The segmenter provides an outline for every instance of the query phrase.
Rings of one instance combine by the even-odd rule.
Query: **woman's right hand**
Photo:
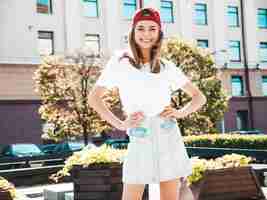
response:
[[[132,128],[140,126],[140,125],[144,118],[144,113],[140,111],[139,112],[135,112],[130,114],[122,124],[123,130],[127,130],[128,128]]]

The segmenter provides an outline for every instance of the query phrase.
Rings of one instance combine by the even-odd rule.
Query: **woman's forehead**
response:
[[[157,23],[151,20],[144,20],[137,22],[136,27],[140,26],[147,27],[159,27]]]

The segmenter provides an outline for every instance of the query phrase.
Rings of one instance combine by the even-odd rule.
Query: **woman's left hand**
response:
[[[176,109],[170,106],[166,106],[162,112],[160,113],[160,117],[166,118],[168,119],[175,118],[179,119],[177,118],[181,118],[183,117],[181,113]]]

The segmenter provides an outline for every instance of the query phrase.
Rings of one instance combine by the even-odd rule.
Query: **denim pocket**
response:
[[[145,117],[139,126],[134,128],[130,128],[128,132],[127,133],[128,135],[132,137],[143,138],[149,136],[151,133],[151,127],[149,125],[149,119],[146,117]]]
[[[132,137],[136,137],[143,138],[148,136],[149,134],[150,136],[150,130],[149,128],[141,127],[137,127],[135,128],[130,128],[128,134],[128,135]]]
[[[175,127],[176,125],[176,121],[173,119],[163,119],[161,123],[160,124],[161,132],[165,134],[169,134]]]

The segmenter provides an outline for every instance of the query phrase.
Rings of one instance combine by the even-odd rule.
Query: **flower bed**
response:
[[[93,199],[120,200],[122,192],[123,187],[122,182],[122,166],[117,163],[108,163],[110,164],[92,165],[85,168],[77,165],[72,168],[71,172],[74,184],[74,199],[81,200]]]
[[[56,181],[63,176],[70,175],[72,176],[74,184],[74,196],[76,200],[82,200],[86,198],[99,199],[120,199],[122,191],[122,166],[123,158],[127,153],[127,149],[114,149],[103,144],[102,146],[90,149],[84,149],[79,152],[75,152],[71,157],[67,159],[64,168],[51,177]],[[193,171],[192,175],[188,177],[188,181],[197,199],[202,200],[220,200],[219,196],[224,197],[226,194],[227,200],[236,200],[236,198],[254,198],[259,199],[263,196],[257,180],[253,171],[248,164],[252,159],[242,155],[232,154],[214,159],[207,160],[196,158],[191,158],[193,165]]]
[[[122,177],[122,166],[123,158],[127,152],[126,150],[120,150],[111,148],[106,145],[101,146],[96,148],[90,149],[84,149],[79,152],[75,152],[71,157],[67,159],[64,168],[56,174],[52,175],[52,179],[56,181],[60,178],[67,175],[71,175],[74,185],[74,199],[77,200],[97,199],[114,200],[121,200],[122,190],[123,190]],[[148,200],[148,193],[146,188],[142,200]]]
[[[23,199],[23,196],[18,194],[13,184],[12,184],[5,179],[6,178],[0,177],[0,199],[3,200],[16,200]]]
[[[191,187],[196,200],[225,200],[250,199],[261,200],[265,199],[264,195],[254,172],[251,167],[247,166],[248,167],[239,167],[220,169],[213,170],[209,170],[205,171],[203,177],[199,182],[191,184]]]
[[[252,159],[248,157],[241,155],[236,154],[227,155],[214,159],[207,160],[203,159],[193,158],[193,174],[187,178],[189,182],[196,200],[221,200],[228,199],[226,200],[247,199],[265,199],[259,183],[253,170],[248,164]]]

